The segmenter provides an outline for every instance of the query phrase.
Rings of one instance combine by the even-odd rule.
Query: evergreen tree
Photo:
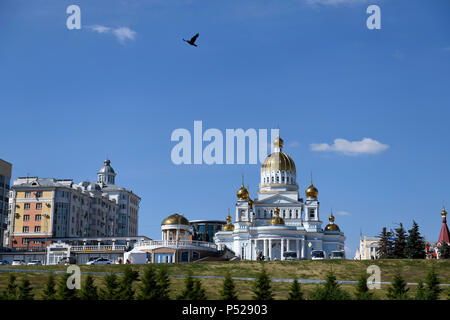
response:
[[[68,280],[70,276],[71,275],[67,273],[63,275],[58,283],[57,288],[56,298],[59,300],[76,300],[77,298],[76,293],[76,289],[69,289],[67,285],[67,280]]]
[[[124,270],[124,274],[120,280],[118,288],[118,293],[120,301],[121,300],[133,300],[134,298],[135,292],[133,288],[133,284],[139,277],[139,275],[137,271],[132,270],[131,266],[126,266]]]
[[[304,300],[303,293],[301,290],[301,286],[297,280],[296,277],[290,287],[290,289],[288,299],[289,300]]]
[[[433,267],[427,275],[425,285],[426,283],[425,296],[425,300],[438,300],[440,294],[442,290],[439,285],[440,283],[436,273],[435,272],[434,268]]]
[[[425,257],[425,243],[424,238],[420,235],[419,228],[418,224],[414,221],[413,220],[413,225],[411,229],[407,231],[409,232],[408,233],[405,250],[406,257],[412,259],[424,259]]]
[[[81,300],[98,300],[99,296],[98,294],[98,290],[94,283],[93,277],[91,275],[87,275],[79,293],[79,296]]]
[[[119,284],[118,283],[117,276],[114,274],[110,274],[104,277],[104,288],[100,290],[100,298],[103,300],[115,300],[119,299],[118,288]]]
[[[230,272],[227,272],[224,279],[222,288],[220,291],[220,299],[223,300],[238,300],[234,282],[231,276]]]
[[[32,288],[29,280],[25,278],[23,279],[22,279],[21,283],[18,287],[18,292],[17,299],[20,300],[33,300],[34,296],[34,295],[32,292]]]
[[[313,292],[310,297],[313,300],[350,300],[350,295],[340,287],[333,272],[329,272],[326,277],[326,281],[323,286],[319,285]]]
[[[402,224],[401,222],[399,228],[395,229],[395,239],[393,247],[393,251],[392,253],[393,257],[397,259],[401,259],[406,258],[405,250],[406,244],[406,235]]]
[[[377,253],[380,259],[389,258],[391,257],[392,247],[392,241],[390,240],[392,236],[392,233],[387,231],[386,227],[383,227],[382,231],[380,235],[380,239],[378,244],[379,246],[377,250]]]
[[[153,266],[149,265],[145,269],[143,277],[141,279],[141,284],[139,287],[139,293],[137,299],[142,300],[157,300],[159,292],[158,287],[157,277],[154,270]]]
[[[185,286],[183,290],[180,295],[178,295],[177,299],[182,300],[193,300],[194,284],[194,280],[190,271],[185,279]]]
[[[394,277],[393,280],[392,284],[387,289],[387,298],[391,300],[407,300],[408,298],[408,294],[409,288],[406,287],[406,282],[398,272]]]
[[[55,300],[56,298],[56,291],[55,287],[56,285],[54,276],[51,274],[48,278],[43,291],[42,296],[43,300]]]
[[[205,289],[201,286],[201,282],[200,279],[195,279],[194,282],[192,300],[205,300],[207,299]]]
[[[159,300],[169,300],[170,284],[170,280],[168,276],[167,268],[165,266],[161,267],[158,273],[156,281],[157,281],[157,295]]]
[[[262,271],[258,274],[257,278],[254,284],[253,293],[254,293],[253,298],[255,300],[273,300],[273,295],[271,287],[270,280],[269,276],[264,267],[263,267]]]
[[[446,242],[442,242],[440,246],[439,247],[440,259],[450,259],[450,247]]]
[[[366,272],[360,276],[355,292],[355,296],[356,300],[373,300],[374,298],[374,292],[369,289],[367,285],[367,283],[369,276]]]
[[[418,284],[415,295],[414,299],[417,300],[426,300],[426,296],[425,289],[424,285],[422,281],[421,280]]]
[[[17,300],[18,290],[16,282],[16,277],[13,273],[9,274],[8,282],[7,286],[4,291],[2,297],[2,299],[7,300]]]

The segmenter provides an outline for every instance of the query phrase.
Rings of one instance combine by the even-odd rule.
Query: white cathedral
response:
[[[261,176],[257,199],[251,200],[248,190],[243,183],[237,194],[238,198],[235,211],[235,222],[231,223],[232,217],[228,214],[227,223],[222,230],[215,234],[214,241],[218,248],[222,250],[225,246],[234,251],[239,258],[249,260],[256,260],[260,257],[266,260],[303,259],[320,258],[343,258],[345,236],[334,222],[334,215],[330,213],[329,222],[323,229],[319,213],[318,189],[312,184],[305,190],[306,200],[300,198],[296,178],[296,170],[295,163],[286,153],[282,152],[283,140],[278,136],[273,143],[273,152],[264,161],[261,167]]]

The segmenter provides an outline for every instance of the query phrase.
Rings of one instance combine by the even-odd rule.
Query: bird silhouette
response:
[[[190,40],[186,40],[184,39],[182,40],[193,46],[197,47],[197,44],[196,46],[195,42],[199,36],[199,33],[197,33],[197,34],[193,36]]]

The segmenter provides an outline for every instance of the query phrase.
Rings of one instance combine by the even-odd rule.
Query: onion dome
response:
[[[330,223],[325,227],[325,231],[340,231],[340,228],[334,222],[335,218],[331,212],[329,219]]]
[[[318,194],[318,190],[311,182],[311,185],[306,189],[305,193],[308,199],[309,198],[317,198]]]
[[[162,221],[161,225],[188,225],[189,227],[189,221],[184,216],[177,213],[176,213],[169,216]]]
[[[228,211],[228,215],[226,219],[227,223],[228,224],[224,225],[222,230],[225,231],[234,231],[234,225],[230,222],[232,221],[232,217],[231,217],[229,212]]]
[[[100,169],[98,173],[110,173],[114,174],[115,173],[113,169],[110,164],[111,163],[109,159],[106,159],[104,162],[104,166]]]
[[[270,221],[270,224],[273,225],[285,225],[284,219],[279,216],[280,210],[277,206],[274,211],[274,215]]]
[[[441,212],[441,216],[444,217],[446,217],[447,213],[447,210],[446,212],[445,208],[444,206]]]
[[[249,199],[249,193],[246,187],[242,184],[241,188],[237,191],[237,196],[239,200]]]
[[[289,171],[296,174],[296,169],[294,161],[290,157],[290,156],[285,153],[281,151],[284,144],[283,140],[278,136],[273,142],[274,149],[273,153],[266,157],[261,167],[261,172],[282,171]]]

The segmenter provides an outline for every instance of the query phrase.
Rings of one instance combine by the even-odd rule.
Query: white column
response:
[[[285,239],[283,238],[281,238],[281,247],[280,260],[284,260],[284,254],[283,256],[284,250],[284,243]]]
[[[268,258],[267,257],[267,239],[263,239],[263,249],[264,259]]]
[[[290,238],[289,238],[285,241],[288,241],[286,243],[287,251],[290,251]]]
[[[300,240],[298,239],[296,239],[296,251],[297,259],[300,259]]]
[[[269,244],[269,253],[270,261],[273,261],[272,250],[272,239],[270,239],[268,240]]]
[[[302,242],[302,243],[301,250],[302,248],[301,255],[302,259],[306,258],[305,257],[305,240],[300,241]]]

